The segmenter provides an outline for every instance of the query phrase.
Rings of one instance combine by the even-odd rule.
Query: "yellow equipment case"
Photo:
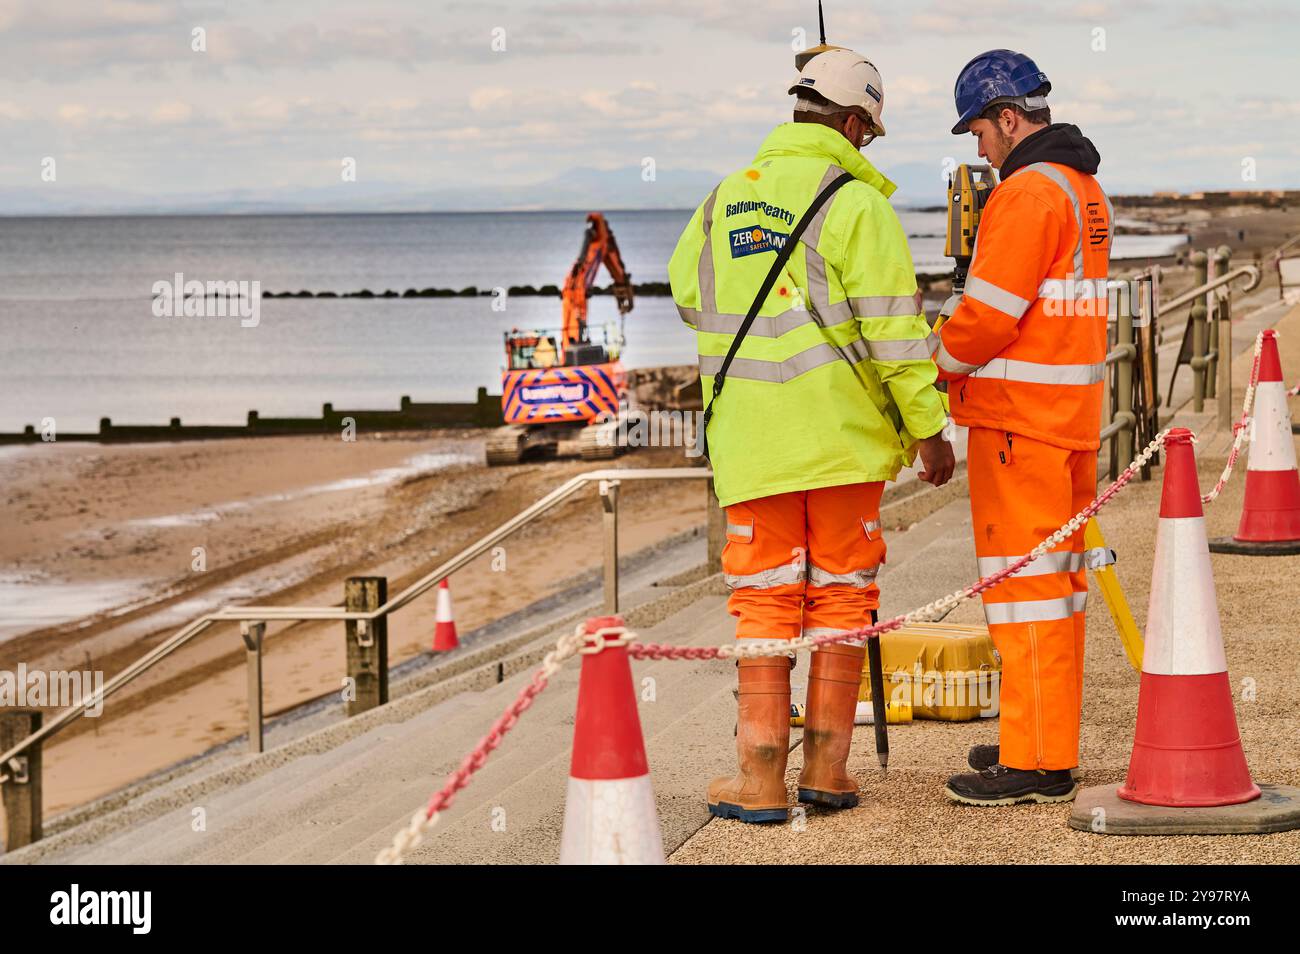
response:
[[[885,690],[891,700],[910,704],[914,718],[947,721],[966,721],[998,715],[1001,661],[986,626],[934,623],[909,625],[881,636],[881,650]],[[869,671],[864,660],[859,701],[871,700]]]

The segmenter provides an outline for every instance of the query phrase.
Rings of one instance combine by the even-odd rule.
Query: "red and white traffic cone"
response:
[[[1275,832],[1300,828],[1300,788],[1252,781],[1238,730],[1224,652],[1191,433],[1175,427],[1165,440],[1165,468],[1133,747],[1125,783],[1085,787],[1076,798],[1068,825],[1078,831],[1119,835],[1232,834]]]
[[[453,613],[448,580],[444,577],[439,586],[437,596],[435,632],[432,648],[436,652],[446,651],[457,648],[459,644]]]
[[[1211,548],[1218,552],[1278,555],[1300,553],[1300,480],[1284,381],[1278,351],[1275,330],[1263,331],[1259,377],[1254,403],[1252,440],[1250,447],[1241,522],[1229,548],[1216,539]]]
[[[1191,432],[1182,428],[1171,429],[1165,443],[1166,460],[1147,625],[1134,744],[1127,778],[1117,795],[1131,801],[1160,806],[1225,806],[1249,801],[1261,795],[1249,773],[1235,717],[1209,555]]]
[[[665,862],[658,817],[646,757],[628,657],[624,646],[610,646],[583,656],[576,712],[573,751],[566,798],[560,864],[661,864]],[[620,616],[589,618],[583,631],[590,636],[624,624]]]

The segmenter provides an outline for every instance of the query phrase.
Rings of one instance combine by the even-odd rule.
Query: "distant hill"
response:
[[[536,183],[498,186],[448,186],[422,190],[392,183],[340,183],[336,186],[267,190],[237,190],[161,195],[110,189],[86,189],[43,183],[26,189],[0,188],[0,215],[213,214],[259,214],[473,211],[500,211],[597,208],[606,210],[695,208],[722,177],[705,170],[658,168],[652,181],[644,180],[639,166],[610,170],[578,168]]]

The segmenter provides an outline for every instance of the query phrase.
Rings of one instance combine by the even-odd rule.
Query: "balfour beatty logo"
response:
[[[769,251],[775,251],[781,249],[789,238],[788,234],[781,233],[758,226],[752,226],[733,230],[729,234],[731,253],[733,258]]]
[[[740,201],[742,202],[729,203],[726,208],[726,216],[730,217],[734,215],[758,211],[772,218],[783,220],[788,224],[793,225],[795,218],[795,214],[783,208],[759,201]]]
[[[538,386],[525,386],[521,388],[520,396],[522,401],[526,403],[573,402],[584,400],[587,396],[587,385],[582,382],[567,384],[550,384]]]

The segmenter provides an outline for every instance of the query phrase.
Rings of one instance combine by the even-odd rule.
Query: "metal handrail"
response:
[[[90,708],[126,685],[218,622],[312,621],[323,620],[356,621],[362,624],[400,609],[485,552],[512,533],[575,494],[589,484],[641,480],[704,479],[713,477],[708,467],[602,469],[575,476],[444,563],[374,610],[352,611],[336,607],[228,606],[194,620],[108,681],[90,698],[70,707],[0,756],[0,785],[7,781],[3,766],[35,744],[49,737],[82,715]]]
[[[1159,309],[1158,317],[1162,317],[1176,309],[1192,303],[1195,299],[1240,277],[1245,276],[1249,277],[1249,282],[1239,290],[1244,293],[1251,291],[1259,285],[1261,278],[1260,269],[1251,263],[1236,268],[1180,295],[1167,303],[1162,303]]]

